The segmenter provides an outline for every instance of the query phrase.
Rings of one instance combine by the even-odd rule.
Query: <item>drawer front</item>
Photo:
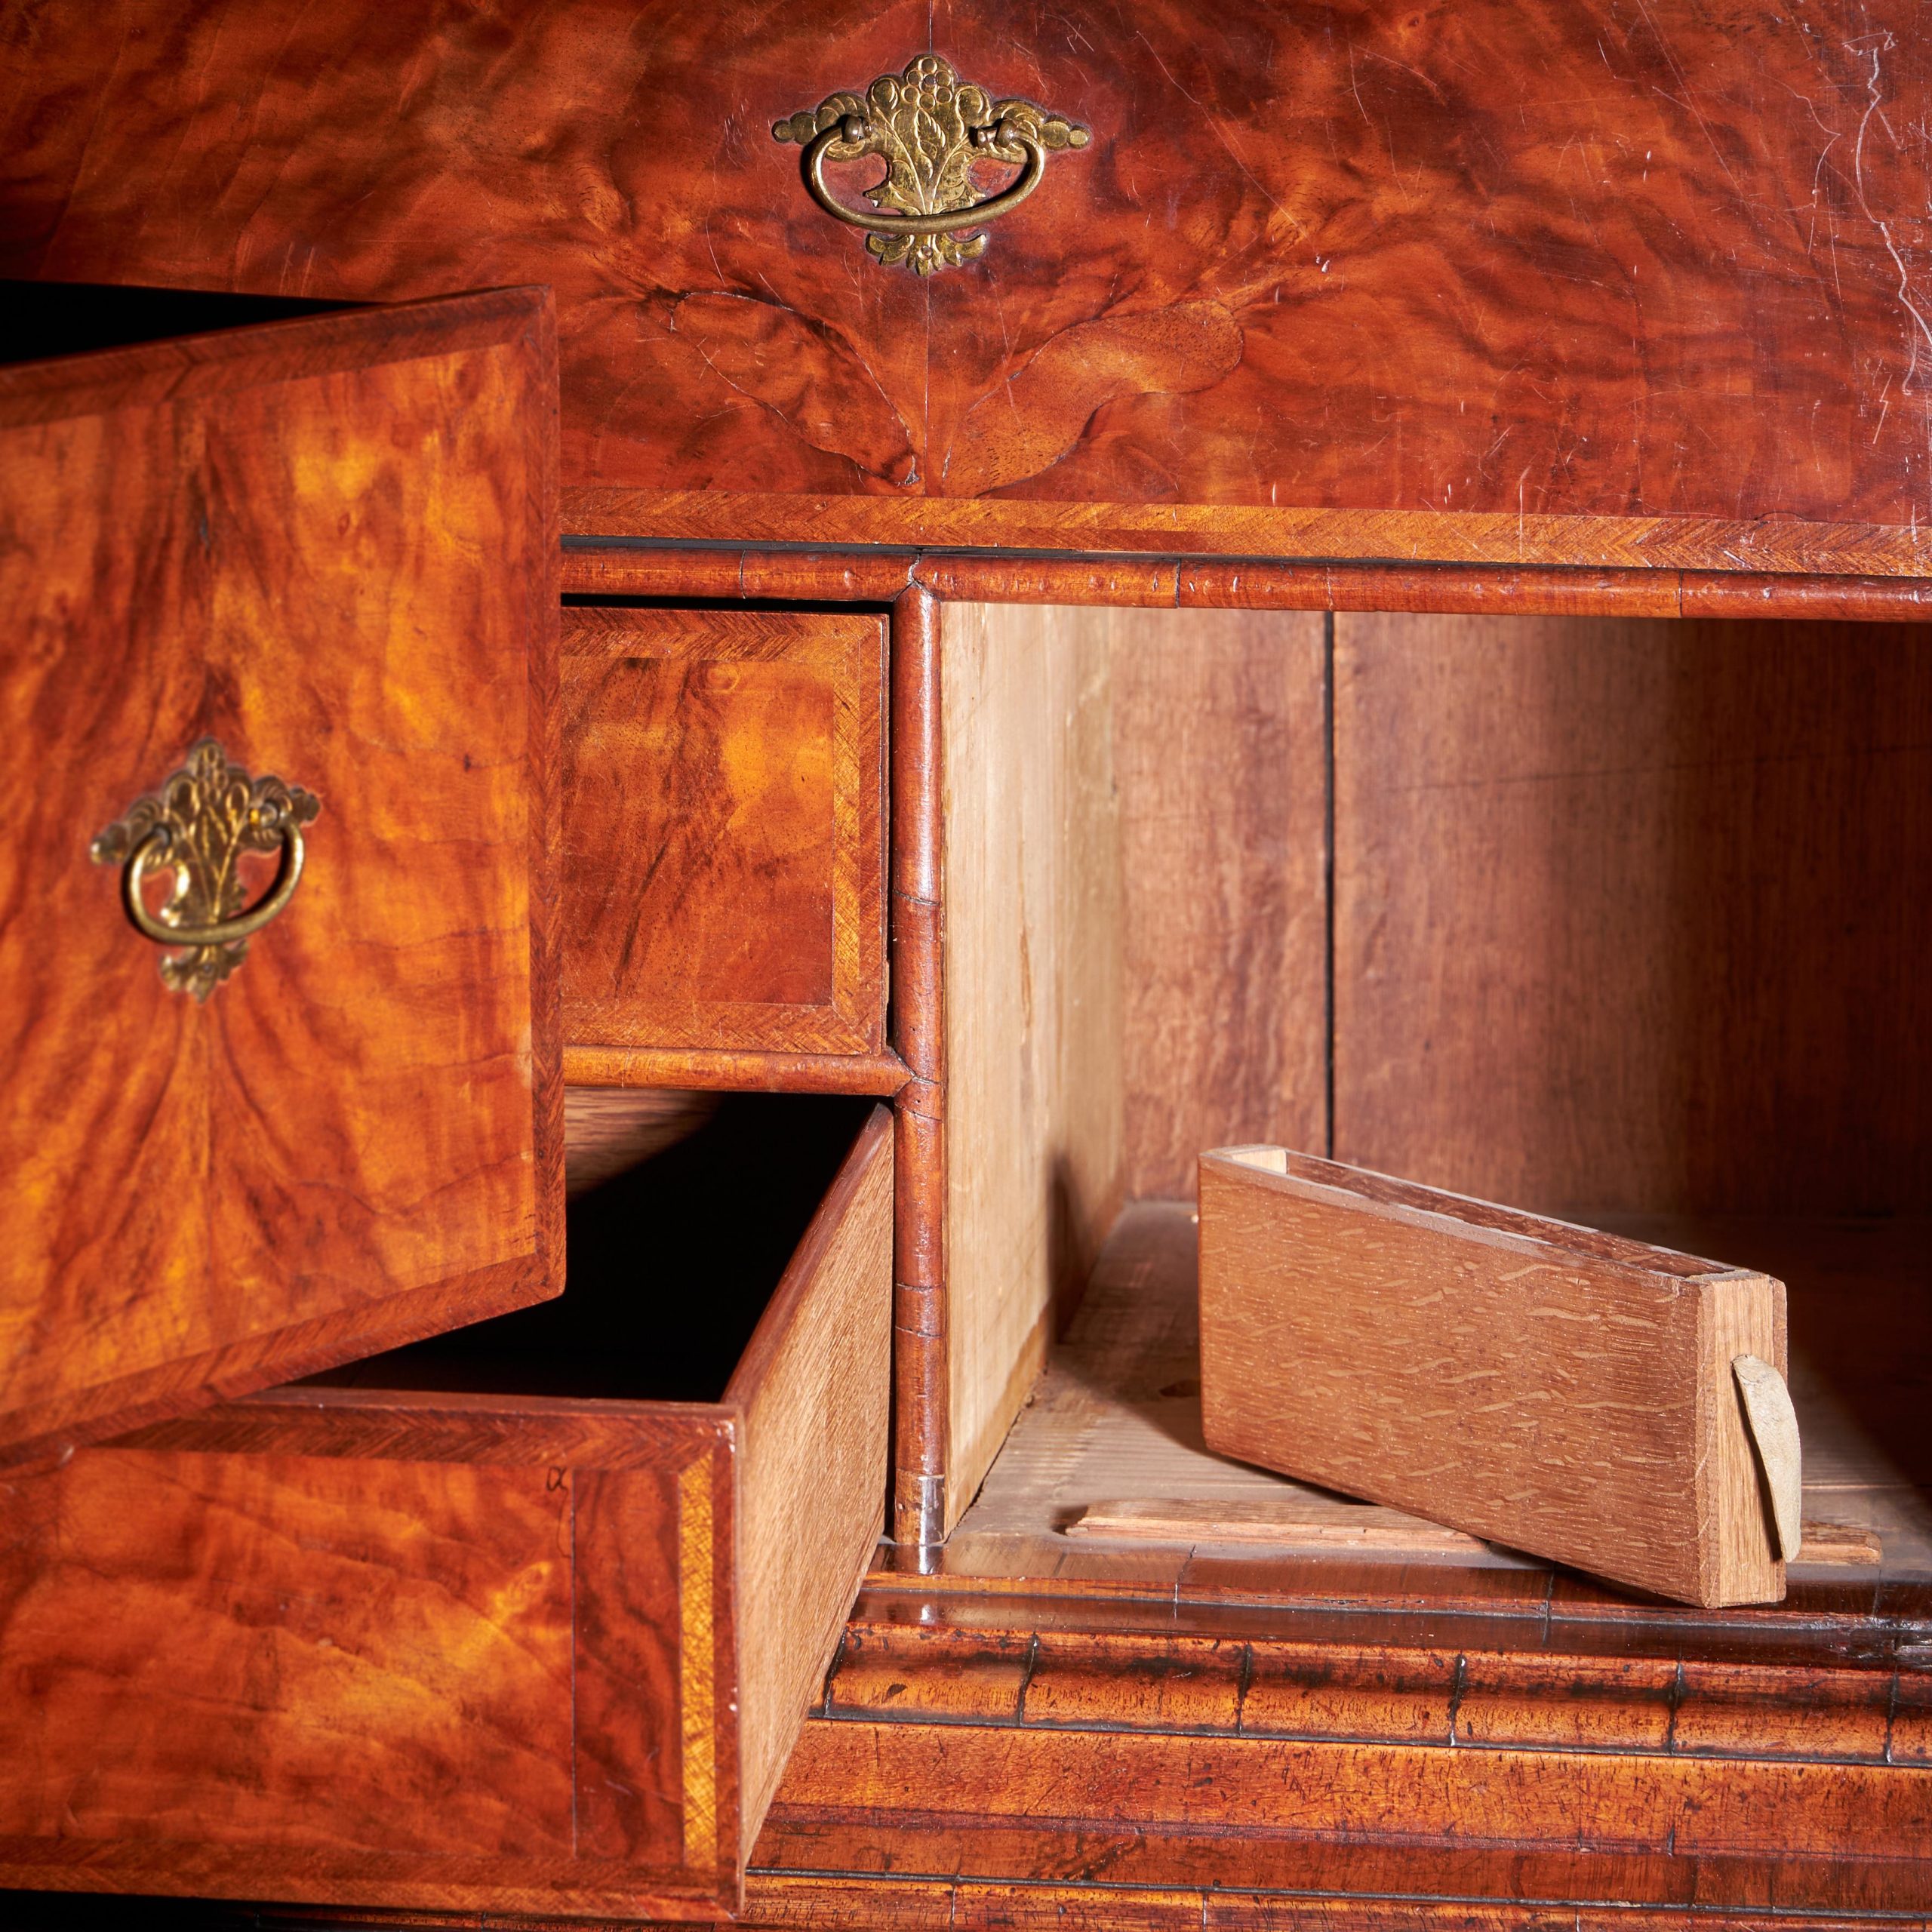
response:
[[[565,1030],[570,1046],[851,1054],[879,1050],[884,1026],[884,620],[867,614],[577,610],[565,612],[563,649]]]
[[[0,1454],[46,1453],[555,1291],[562,1188],[554,921],[554,370],[546,299],[522,290],[374,315],[325,317],[0,371],[0,585],[15,646],[0,657],[0,1010],[8,1014],[0,1161],[15,1207],[0,1268]],[[278,905],[259,931],[219,937]]]
[[[1919,9],[1897,0],[1771,17],[1760,8],[1598,10],[1484,0],[1426,11],[1226,0],[1209,30],[1181,0],[856,0],[735,11],[681,0],[637,11],[604,0],[429,11],[352,0],[295,24],[246,0],[211,0],[185,23],[165,0],[119,0],[40,23],[0,128],[16,272],[284,288],[385,298],[511,277],[555,286],[563,333],[566,515],[583,531],[732,539],[1630,564],[1923,572],[1922,438],[1911,413],[1870,401],[1911,387],[1927,327],[1883,211],[1926,206],[1923,150],[1878,131],[1922,122],[1932,91]],[[1025,198],[956,232],[956,257],[860,232],[920,198],[888,177],[886,140],[936,205],[1009,195],[1029,174],[1010,137],[974,145],[1007,102],[1029,102],[1067,126]],[[823,169],[844,221],[814,202],[801,146],[820,114],[869,120]],[[940,57],[976,101],[968,122],[952,89],[909,64]],[[880,83],[925,108],[895,121],[878,106]]]
[[[309,1389],[279,1391],[77,1454],[62,1472],[0,1481],[0,1886],[183,1894],[354,1905],[712,1918],[738,1905],[745,1858],[883,1524],[889,1370],[891,1153],[889,1115],[877,1108],[834,1181],[720,1402],[647,1404]]]

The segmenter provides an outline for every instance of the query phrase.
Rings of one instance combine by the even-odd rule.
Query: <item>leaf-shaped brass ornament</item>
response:
[[[202,1001],[242,962],[250,937],[279,915],[294,893],[304,865],[302,826],[313,821],[321,809],[315,795],[272,775],[253,779],[211,737],[192,746],[183,765],[157,791],[140,797],[93,840],[89,852],[94,863],[123,866],[122,897],[129,919],[139,931],[157,944],[186,949],[162,959],[160,970],[165,985]],[[278,852],[282,858],[275,884],[260,903],[247,910],[238,861],[243,852]],[[150,872],[173,872],[173,886],[158,913],[147,908],[143,885]]]
[[[774,125],[774,139],[800,144],[808,187],[822,209],[843,223],[867,231],[867,248],[885,266],[906,263],[922,276],[982,254],[988,237],[973,232],[1025,200],[1040,183],[1048,152],[1084,147],[1091,138],[1088,130],[1023,100],[992,100],[983,88],[960,82],[951,64],[934,54],[909,60],[901,75],[879,76],[863,99],[848,91],[831,94],[814,110],[802,110]],[[869,155],[886,162],[886,177],[866,192],[872,211],[848,207],[832,195],[823,177],[825,163],[856,162]],[[972,178],[974,165],[984,158],[1020,167],[1019,178],[991,196],[981,196]]]

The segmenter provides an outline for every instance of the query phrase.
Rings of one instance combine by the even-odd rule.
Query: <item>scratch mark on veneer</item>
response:
[[[1861,210],[1878,235],[1898,275],[1897,298],[1910,317],[1914,327],[1908,331],[1911,346],[1910,360],[1900,386],[1909,391],[1918,368],[1921,344],[1932,344],[1932,324],[1912,298],[1909,267],[1894,238],[1889,223],[1873,211],[1867,194],[1864,169],[1864,151],[1868,128],[1875,115],[1889,135],[1893,131],[1882,111],[1881,54],[1890,51],[1894,43],[1890,34],[1882,33],[1844,44],[1847,52],[1869,56],[1869,68],[1866,78],[1867,106],[1860,121],[1854,151],[1853,181]]]
[[[1142,29],[1136,35],[1169,83],[1200,112],[1204,125],[1248,183],[1275,211],[1292,223],[1297,242],[1306,237],[1306,226],[1284,207],[1256,175],[1227,136],[1219,116],[1211,112],[1175,77]]]
[[[1036,1632],[1031,1635],[1016,1697],[1014,1720],[1016,1724],[1023,1724],[1026,1720],[1026,1702],[1037,1664],[1040,1645],[1039,1635]]]

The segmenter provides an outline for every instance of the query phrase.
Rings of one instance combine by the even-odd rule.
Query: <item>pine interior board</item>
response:
[[[1335,1141],[1337,1158],[1476,1195],[1564,1214],[1698,1211],[1761,1214],[1921,1214],[1932,1208],[1932,1146],[1924,1107],[1932,1057],[1932,626],[1340,614],[1336,619]]]
[[[884,1529],[888,1477],[893,1235],[893,1155],[891,1114],[877,1106],[814,1220],[725,1398],[744,1404],[740,1524],[740,1860],[746,1860],[808,1706],[817,1696],[864,1570]]]
[[[1245,1140],[1318,1147],[1327,1145],[1324,624],[1319,614],[1121,610],[1111,614],[1125,937],[1124,1009],[1128,1192],[1137,1199],[1192,1195],[1200,1149]]]
[[[1397,1510],[1361,1503],[1215,1454],[1205,1446],[1200,1422],[1196,1225],[1189,1203],[1146,1201],[1129,1204],[1112,1230],[1077,1314],[953,1541],[998,1574],[1003,1561],[1019,1575],[1091,1512],[1120,1506],[1190,1505],[1167,1540],[1210,1550],[1235,1545],[1288,1557],[1334,1549],[1345,1535],[1363,1561],[1412,1564],[1441,1526]],[[1932,1233],[1927,1223],[1651,1216],[1618,1218],[1617,1230],[1663,1245],[1735,1255],[1787,1281],[1792,1341],[1790,1380],[1804,1439],[1806,1557],[1792,1574],[1814,1576],[1814,1546],[1868,1573],[1874,1539],[1885,1579],[1932,1577],[1932,1445],[1919,1419],[1932,1411]],[[1463,1567],[1519,1567],[1531,1560],[1452,1533],[1439,1552]],[[1080,1531],[1083,1547],[1122,1549],[1124,1543]],[[1235,1534],[1217,1534],[1211,1510],[1224,1508]]]
[[[1289,1480],[1209,1451],[1202,1436],[1197,1288],[1197,1226],[1190,1203],[1140,1201],[1126,1207],[1111,1232],[1076,1314],[955,1537],[985,1551],[1006,1540],[1017,1553],[1072,1528],[1090,1509],[1124,1500],[1209,1501],[1235,1512],[1292,1507],[1294,1527],[1283,1527],[1277,1548],[1323,1547],[1337,1531],[1370,1533],[1367,1548],[1410,1557],[1415,1538],[1437,1527],[1422,1519]],[[1520,1567],[1524,1559],[1475,1545],[1462,1558],[1483,1567]]]
[[[1053,608],[946,604],[941,609],[948,1164],[946,1227],[949,1402],[947,1528],[970,1500],[1041,1364],[1060,1309],[1079,1293],[1124,1195],[1126,1154],[1121,1019],[1124,980],[1121,823],[1113,764],[1112,658],[1106,612]]]
[[[1784,1287],[1770,1278],[1279,1150],[1276,1172],[1235,1150],[1201,1157],[1201,1331],[1204,1435],[1215,1448],[1349,1492],[1431,1515],[1457,1527],[1666,1597],[1707,1606],[1780,1601],[1785,1583],[1730,1364],[1741,1352],[1786,1369]]]

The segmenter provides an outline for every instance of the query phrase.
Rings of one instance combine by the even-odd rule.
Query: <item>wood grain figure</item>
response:
[[[876,1054],[884,1045],[884,633],[881,619],[859,615],[638,611],[577,608],[566,614],[563,659],[565,1026],[573,1046]]]
[[[0,1274],[0,1438],[10,1456],[42,1453],[555,1293],[561,1284],[561,1140],[556,1016],[554,363],[546,297],[518,290],[376,315],[318,317],[0,370],[0,578],[14,623],[0,664],[0,733],[11,749],[0,784],[0,1004],[13,1017],[0,1057],[0,1163],[18,1211]],[[297,896],[205,1002],[170,990],[123,908],[115,869],[88,864],[89,838],[172,774],[204,737],[256,776],[277,772],[321,798]]]
[[[254,1928],[741,1923],[776,1932],[1887,1932],[1932,1924],[1932,37],[1912,0],[1470,0],[1422,8],[1257,0],[495,0],[486,5],[0,5],[0,1168],[14,1208],[0,1278],[0,1921],[89,1932],[109,1890],[132,1924]],[[814,202],[789,117],[928,56],[1091,133],[937,273],[888,265]],[[321,798],[299,895],[205,1007],[168,994],[86,844],[207,734]],[[158,334],[240,299],[260,326],[10,368],[30,302],[146,301]],[[1804,1431],[1779,1549],[1731,1364],[1781,1374]],[[1310,1147],[1427,1186],[1282,1155],[1278,1174],[1209,1155],[1240,1143]],[[846,207],[864,208],[878,161],[831,167]],[[983,146],[960,163],[980,195],[1017,178]],[[1597,1235],[1465,1197],[1614,1223]]]
[[[1761,1275],[1487,1205],[1299,1155],[1263,1149],[1204,1153],[1201,1161],[1201,1382],[1204,1435],[1210,1448],[1659,1594],[1705,1605],[1775,1601],[1784,1594],[1785,1574],[1731,1367],[1744,1354],[1788,1370],[1783,1284]]]
[[[1312,13],[1239,0],[1206,31],[1181,0],[1085,0],[1071,17],[1030,0],[728,14],[681,0],[636,19],[601,2],[427,18],[342,0],[291,31],[232,0],[180,20],[146,0],[20,29],[1,105],[8,272],[387,300],[515,280],[555,286],[562,330],[565,478],[574,528],[629,535],[1041,549],[1925,574],[1932,485],[1907,392],[1928,346],[1919,231],[1929,165],[1912,135],[1932,94],[1932,54],[1904,0],[1759,19],[1672,5],[1612,14],[1503,0],[1417,16],[1358,5]],[[925,278],[881,266],[811,202],[773,123],[933,49],[994,94],[1029,96],[1092,129],[973,263]]]
[[[25,1692],[0,1699],[0,1884],[396,1907],[712,1918],[738,1904],[745,1857],[881,1524],[886,1478],[891,1181],[890,1118],[873,1109],[779,1284],[721,1401],[638,1401],[306,1386],[267,1392],[77,1453],[60,1471],[0,1482],[0,1680]]]

